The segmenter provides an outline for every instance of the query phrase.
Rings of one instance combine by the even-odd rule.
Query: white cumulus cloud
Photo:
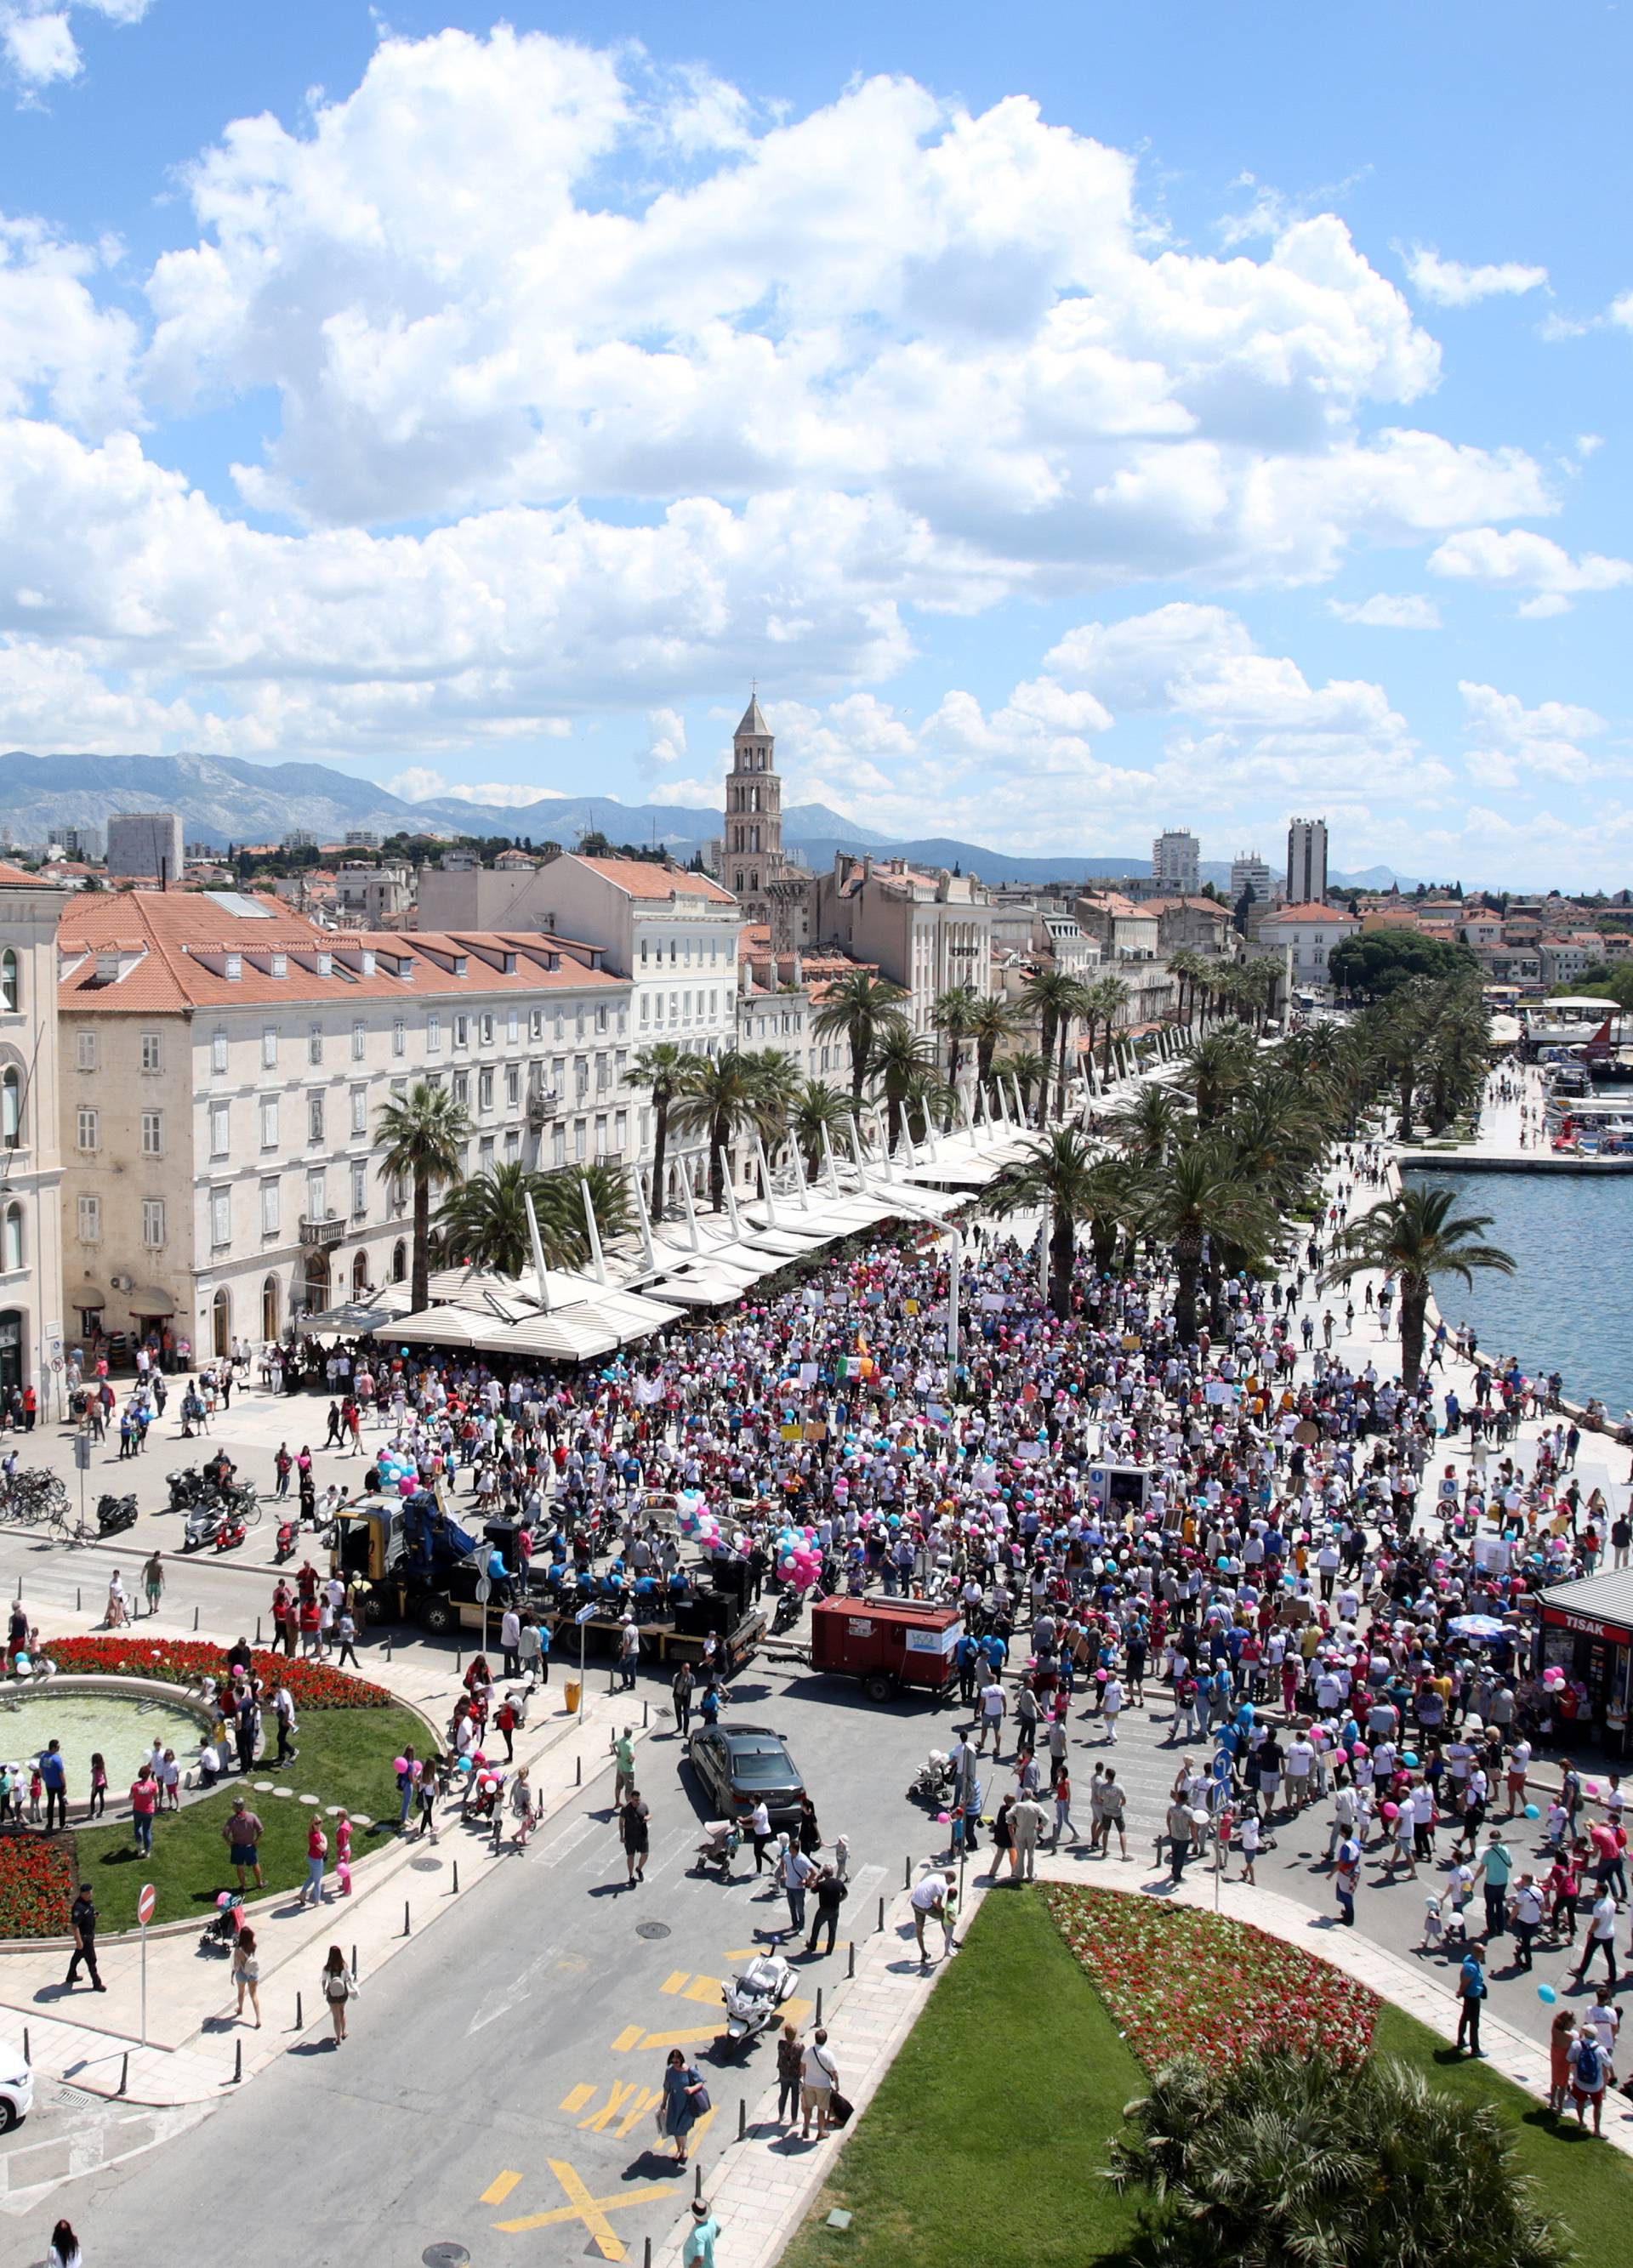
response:
[[[1408,276],[1419,296],[1438,306],[1461,307],[1493,296],[1518,296],[1548,286],[1548,269],[1513,261],[1472,265],[1443,259],[1430,247],[1415,246],[1404,256]]]
[[[1336,618],[1358,626],[1400,630],[1437,630],[1443,625],[1435,602],[1421,593],[1373,593],[1362,601],[1349,602],[1334,600],[1328,602],[1328,611]]]
[[[0,0],[0,49],[26,99],[36,99],[42,88],[78,77],[84,63],[72,26],[71,16],[73,5],[120,24],[136,24],[146,12],[151,0],[69,0],[69,4],[54,4],[54,0]]]
[[[1523,615],[1537,617],[1567,612],[1575,594],[1606,592],[1633,581],[1633,563],[1613,556],[1587,553],[1576,558],[1551,539],[1533,531],[1478,527],[1447,537],[1430,556],[1427,563],[1433,573],[1496,588],[1532,593],[1517,609]]]
[[[1596,767],[1579,744],[1605,732],[1606,719],[1585,706],[1550,700],[1528,710],[1520,698],[1482,683],[1464,680],[1458,687],[1465,705],[1467,730],[1475,745],[1466,762],[1472,777],[1491,784],[1511,789],[1521,784],[1526,775],[1567,783],[1585,781]]]

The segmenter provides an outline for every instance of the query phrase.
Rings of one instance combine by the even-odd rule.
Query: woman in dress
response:
[[[688,2161],[690,2131],[708,2104],[707,2092],[697,2068],[687,2064],[683,2051],[677,2048],[669,2051],[663,2076],[662,2132],[675,2139],[676,2167],[684,2167]]]

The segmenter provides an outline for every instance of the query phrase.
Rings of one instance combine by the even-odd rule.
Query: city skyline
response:
[[[4,1],[0,76],[14,107],[0,188],[0,528],[12,571],[0,596],[0,745],[43,752],[202,752],[336,765],[406,794],[513,804],[590,790],[636,802],[720,805],[743,688],[757,675],[789,805],[818,800],[888,836],[957,835],[1016,853],[1135,857],[1171,824],[1196,832],[1210,861],[1280,840],[1290,812],[1325,810],[1345,868],[1620,887],[1633,841],[1617,638],[1629,599],[1621,443],[1633,277],[1578,209],[1598,198],[1628,35],[1614,16],[1583,25],[1545,92],[1526,77],[1518,11],[1378,10],[1359,55],[1275,7],[1247,29],[1052,9],[1002,40],[972,11],[881,24],[851,8],[791,30],[727,5],[673,23],[636,5],[623,18],[410,5],[384,31],[352,0],[214,13],[199,0]],[[1519,100],[1570,106],[1580,129],[1514,147],[1506,125]]]

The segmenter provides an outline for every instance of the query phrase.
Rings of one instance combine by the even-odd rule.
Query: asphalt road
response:
[[[415,2263],[436,2242],[462,2244],[477,2267],[618,2257],[667,2233],[691,2195],[691,2180],[654,2153],[654,2109],[669,2044],[702,2058],[716,2110],[694,2157],[705,2173],[735,2134],[739,2097],[753,2102],[775,2066],[771,2040],[757,2043],[746,2063],[713,2061],[720,1980],[787,1924],[787,1903],[756,1879],[747,1847],[728,1886],[690,1873],[705,1804],[677,1765],[681,1742],[663,1734],[639,1750],[638,1778],[654,1814],[647,1881],[629,1890],[605,1776],[373,1979],[366,1978],[345,2046],[329,2043],[327,2018],[293,2036],[293,2009],[266,2002],[266,2021],[292,2028],[288,2056],[189,2132],[53,2191],[0,2230],[0,2257],[38,2260],[59,2212],[72,2217],[92,2268],[218,2268],[229,2226],[251,2232],[249,2257],[307,2263]],[[798,1957],[804,2002],[845,1973],[846,1935],[875,1927],[878,1896],[901,1885],[905,1859],[927,1856],[939,1830],[905,1791],[928,1747],[946,1744],[949,1714],[916,1703],[876,1710],[851,1685],[755,1668],[736,1682],[732,1717],[784,1730],[816,1801],[824,1837],[849,1836],[852,1890],[834,1956]],[[432,1856],[445,1865],[459,1845],[454,1828]],[[321,2016],[314,1974],[303,2013]],[[843,2025],[832,2042],[843,2071]]]

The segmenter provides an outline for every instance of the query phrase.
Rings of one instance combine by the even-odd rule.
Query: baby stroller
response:
[[[720,1881],[729,1879],[733,1861],[742,1845],[743,1837],[740,1822],[735,1820],[706,1822],[707,1840],[697,1846],[693,1872],[701,1874],[712,1865],[719,1866]]]
[[[208,1953],[229,1952],[235,1943],[242,1921],[243,1895],[235,1891],[225,1891],[218,1895],[215,1911],[206,1921],[201,1933],[200,1949]]]

